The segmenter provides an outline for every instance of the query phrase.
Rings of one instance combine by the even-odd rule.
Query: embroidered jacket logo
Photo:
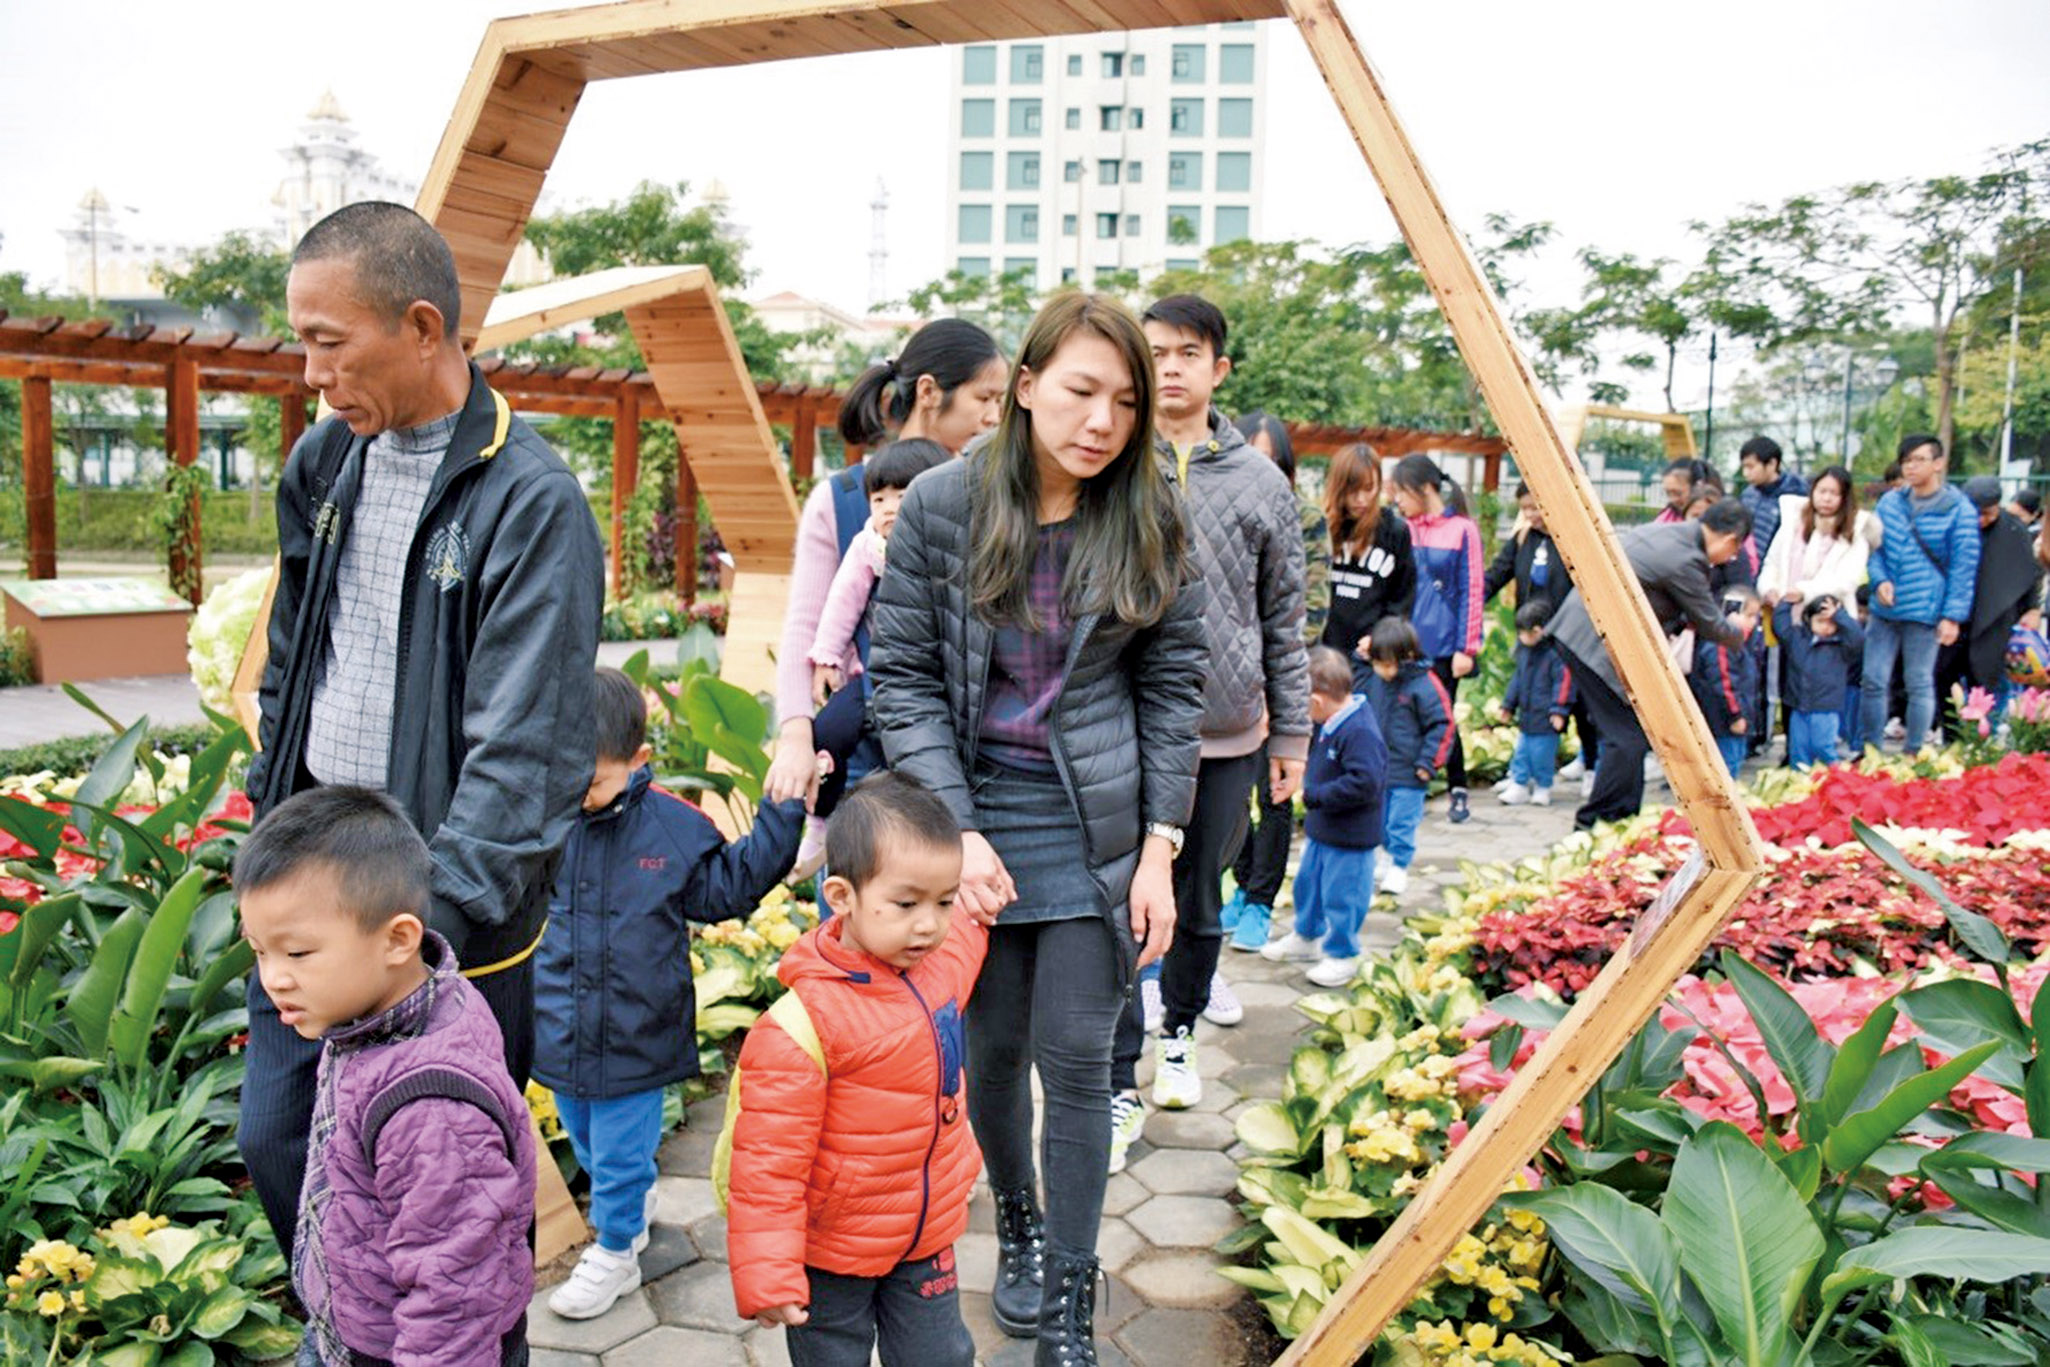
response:
[[[434,531],[427,544],[424,563],[425,571],[443,593],[448,592],[464,582],[467,576],[470,547],[469,538],[459,523],[451,522]]]

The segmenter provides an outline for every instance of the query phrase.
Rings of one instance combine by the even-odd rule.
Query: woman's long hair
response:
[[[843,400],[838,417],[838,431],[849,444],[873,447],[887,440],[912,413],[920,375],[931,375],[948,404],[956,391],[1001,354],[995,341],[982,328],[963,320],[947,318],[928,322],[909,338],[899,356],[869,367],[858,377]]]
[[[1391,476],[1391,484],[1420,496],[1427,491],[1435,491],[1442,501],[1447,513],[1463,517],[1470,516],[1464,491],[1456,482],[1450,479],[1430,457],[1420,454],[1411,454],[1398,461]]]
[[[1075,291],[1059,295],[1045,305],[1030,325],[1011,373],[999,424],[971,474],[975,489],[968,581],[972,608],[987,621],[1037,630],[1026,592],[1039,540],[1039,478],[1031,411],[1017,404],[1017,389],[1023,373],[1043,374],[1068,338],[1085,330],[1109,342],[1126,360],[1136,401],[1135,422],[1123,449],[1104,470],[1081,484],[1075,514],[1075,534],[1062,587],[1063,610],[1071,620],[1087,613],[1107,613],[1133,626],[1149,627],[1165,616],[1187,573],[1186,542],[1180,499],[1153,450],[1154,379],[1149,344],[1133,315],[1114,298]]]
[[[1818,485],[1826,479],[1836,482],[1840,490],[1840,506],[1833,529],[1828,533],[1832,538],[1849,543],[1853,538],[1859,513],[1858,496],[1851,472],[1840,464],[1824,468],[1815,478],[1814,484]],[[1817,517],[1813,502],[1812,487],[1809,497],[1803,502],[1801,510],[1801,534],[1804,541],[1812,537],[1816,529]]]
[[[1325,514],[1335,552],[1343,558],[1358,559],[1374,544],[1382,511],[1382,473],[1380,456],[1369,444],[1358,442],[1341,447],[1332,457],[1326,477]],[[1365,485],[1374,500],[1365,517],[1355,518],[1347,508],[1351,493]]]
[[[1292,486],[1296,483],[1297,468],[1291,440],[1286,425],[1279,419],[1264,411],[1256,410],[1238,418],[1233,424],[1248,443],[1254,442],[1258,436],[1265,435],[1272,450],[1272,460],[1287,478]]]

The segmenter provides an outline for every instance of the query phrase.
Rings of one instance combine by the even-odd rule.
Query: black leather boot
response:
[[[1095,1257],[1081,1257],[1052,1251],[1047,1255],[1045,1274],[1046,1283],[1038,1321],[1035,1367],[1099,1367],[1093,1333],[1093,1317],[1099,1265]]]
[[[993,1190],[996,1211],[999,1257],[996,1282],[992,1292],[992,1312],[999,1327],[1008,1337],[1031,1338],[1037,1331],[1041,1316],[1044,1245],[1044,1226],[1037,1201],[1031,1189]]]

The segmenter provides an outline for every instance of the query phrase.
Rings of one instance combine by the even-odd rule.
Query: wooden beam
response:
[[[175,465],[191,467],[198,458],[200,445],[199,410],[199,369],[197,359],[180,357],[172,362],[167,379],[166,423],[166,454]],[[189,540],[172,544],[168,550],[169,578],[174,591],[181,586],[196,607],[204,598],[203,573],[203,535],[200,500],[196,490],[189,499],[188,518]]]
[[[793,480],[811,479],[814,470],[817,436],[818,413],[810,400],[800,399],[795,406],[795,411],[791,419],[792,437],[790,460],[790,472]]]
[[[678,597],[686,608],[694,604],[698,585],[699,557],[698,485],[686,453],[680,453],[676,497],[675,548],[674,560],[675,588]]]
[[[22,447],[27,529],[27,571],[30,579],[53,579],[57,572],[57,550],[54,451],[54,423],[52,383],[48,376],[32,375],[22,379]]]
[[[626,506],[637,484],[640,441],[639,426],[639,400],[635,390],[622,390],[616,401],[613,417],[613,453],[610,530],[609,535],[610,556],[609,577],[612,596],[616,599],[623,596],[623,539]]]

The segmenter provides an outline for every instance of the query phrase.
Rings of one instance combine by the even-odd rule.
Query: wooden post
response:
[[[1483,458],[1483,489],[1492,493],[1500,490],[1503,458],[1500,451],[1486,453]]]
[[[623,385],[617,398],[614,417],[611,510],[609,539],[610,555],[610,589],[615,599],[623,596],[623,545],[625,509],[637,483],[638,473],[640,406],[638,396],[631,387]]]
[[[677,484],[675,536],[675,590],[684,607],[694,604],[697,590],[699,526],[697,516],[698,491],[697,482],[686,453],[679,450]]]
[[[199,413],[199,370],[195,360],[181,358],[170,364],[167,386],[166,421],[167,456],[177,465],[190,467],[197,458],[200,444]],[[189,543],[171,545],[168,560],[169,578],[174,591],[182,584],[188,597],[196,606],[204,599],[201,506],[196,490],[191,496],[188,516]]]
[[[1643,1023],[1747,891],[1763,865],[1759,839],[1665,648],[1662,635],[1585,472],[1562,441],[1496,300],[1440,200],[1334,0],[1287,0],[1288,7],[1441,307],[1465,360],[1546,515],[1547,522],[1697,835],[1701,854],[1669,884],[1630,940],[1475,1128],[1333,1296],[1318,1319],[1281,1360],[1285,1367],[1339,1367],[1356,1361],[1428,1278]]]
[[[280,444],[280,476],[294,448],[307,429],[307,418],[304,395],[295,388],[292,392],[279,397],[281,411]]]
[[[814,472],[818,416],[814,403],[809,397],[800,396],[795,405],[795,416],[793,422],[790,470],[793,481],[811,478]]]
[[[54,422],[52,382],[46,375],[32,374],[22,380],[24,488],[26,505],[29,579],[56,578],[56,506],[54,456]]]

